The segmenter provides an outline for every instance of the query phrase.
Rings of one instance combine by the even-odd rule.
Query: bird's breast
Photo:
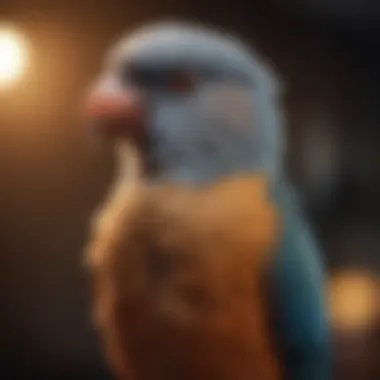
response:
[[[118,206],[117,217],[109,217],[108,232],[95,236],[90,254],[103,257],[101,264],[94,267],[98,293],[97,303],[100,325],[103,331],[117,329],[117,344],[128,356],[140,379],[201,379],[278,380],[278,370],[272,345],[262,284],[263,276],[276,244],[280,222],[270,198],[267,185],[262,177],[247,177],[227,180],[203,189],[191,189],[172,186],[156,188],[145,188],[128,196],[123,207]]]

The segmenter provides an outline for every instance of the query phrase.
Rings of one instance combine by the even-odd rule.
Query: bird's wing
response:
[[[284,232],[282,244],[274,263],[274,271],[272,279],[273,300],[275,303],[277,331],[278,338],[283,349],[284,360],[288,380],[327,380],[331,378],[331,341],[328,317],[326,290],[326,282],[321,253],[315,240],[303,217],[291,188],[286,184],[277,189],[277,201],[284,216]]]

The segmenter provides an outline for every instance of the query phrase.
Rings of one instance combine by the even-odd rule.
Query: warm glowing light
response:
[[[6,87],[18,80],[25,72],[27,61],[27,51],[25,42],[22,36],[16,31],[12,29],[0,27],[0,87]]]
[[[333,323],[337,329],[350,330],[359,330],[371,326],[376,319],[379,295],[379,289],[377,279],[368,274],[351,271],[334,276],[331,282],[330,292]]]

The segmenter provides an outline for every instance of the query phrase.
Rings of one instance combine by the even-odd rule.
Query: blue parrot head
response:
[[[117,140],[128,139],[138,147],[148,166],[147,177],[151,180],[167,180],[198,184],[216,180],[228,176],[254,172],[266,172],[271,179],[280,176],[283,146],[282,121],[278,103],[279,93],[278,83],[273,73],[256,54],[236,39],[221,32],[196,25],[176,23],[161,23],[144,27],[122,39],[111,51],[107,58],[104,69],[89,94],[87,108],[91,127],[103,135]]]

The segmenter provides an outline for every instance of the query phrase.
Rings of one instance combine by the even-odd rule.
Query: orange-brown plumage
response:
[[[258,176],[249,176],[225,180],[211,186],[198,189],[172,186],[151,187],[135,184],[114,195],[99,214],[88,252],[88,258],[93,272],[95,285],[96,319],[103,336],[105,348],[111,366],[121,379],[142,380],[281,380],[279,365],[272,342],[265,296],[262,281],[279,233],[279,218],[269,199],[265,178]]]

